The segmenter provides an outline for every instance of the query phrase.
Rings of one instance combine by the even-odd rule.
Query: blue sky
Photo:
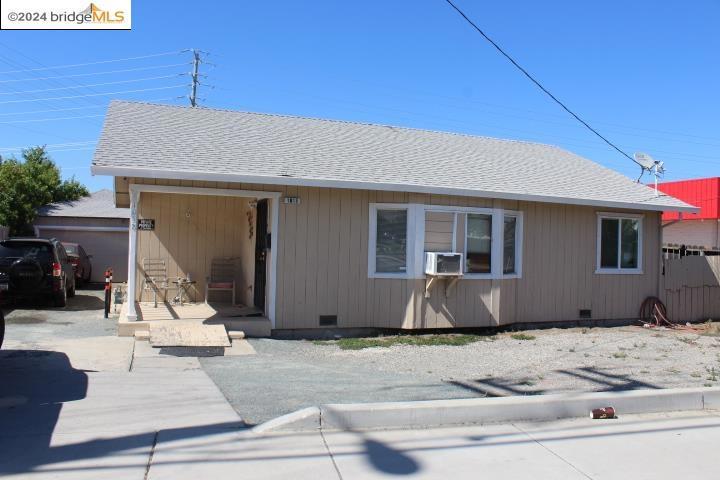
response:
[[[19,154],[17,147],[47,144],[66,177],[74,175],[94,190],[112,185],[108,177],[91,177],[89,166],[108,100],[118,98],[187,105],[188,77],[190,53],[176,53],[193,47],[208,51],[210,64],[201,69],[214,89],[200,87],[203,106],[370,122],[557,144],[634,178],[639,169],[575,122],[508,63],[442,0],[340,2],[336,1],[288,2],[206,1],[196,5],[137,0],[133,2],[133,31],[0,31],[0,155]],[[667,163],[666,180],[720,175],[720,89],[719,35],[720,1],[704,0],[690,2],[624,1],[488,2],[457,0],[457,4],[482,28],[562,100],[627,152],[644,151]],[[168,53],[172,54],[78,67],[68,65]],[[141,92],[96,95],[129,90],[146,90]],[[543,174],[530,169],[517,175]]]

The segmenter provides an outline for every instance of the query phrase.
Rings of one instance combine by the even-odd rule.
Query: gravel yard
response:
[[[341,349],[335,342],[288,341],[264,339],[250,341],[259,354],[246,357],[218,357],[201,359],[202,365],[247,422],[254,423],[307,406],[331,402],[339,403],[438,399],[463,397],[559,393],[569,391],[599,391],[720,385],[720,336],[702,335],[687,331],[645,329],[641,327],[535,329],[521,334],[509,332],[486,337],[462,346],[432,346],[398,345],[350,350]]]

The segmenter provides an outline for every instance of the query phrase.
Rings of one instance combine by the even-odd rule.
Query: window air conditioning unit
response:
[[[450,252],[425,252],[425,274],[433,276],[461,276],[463,273],[463,254]]]

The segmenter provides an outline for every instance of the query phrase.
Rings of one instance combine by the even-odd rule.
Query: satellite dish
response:
[[[645,170],[651,170],[655,165],[655,160],[653,160],[651,156],[645,153],[640,152],[636,152],[633,156],[636,162]]]
[[[663,161],[654,160],[650,155],[642,152],[636,152],[633,156],[635,161],[641,168],[641,173],[637,180],[638,184],[646,171],[654,175],[655,179],[655,191],[657,197],[659,195],[657,186],[658,184],[658,178],[665,173],[664,165]]]

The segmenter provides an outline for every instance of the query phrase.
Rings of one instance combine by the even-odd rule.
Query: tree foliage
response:
[[[11,235],[24,235],[33,233],[31,225],[35,218],[37,208],[46,204],[61,201],[72,201],[89,195],[87,188],[77,181],[74,177],[69,180],[62,180],[59,169],[54,162],[48,155],[44,147],[34,147],[22,151],[22,161],[14,158],[0,160],[0,225],[9,226]]]

